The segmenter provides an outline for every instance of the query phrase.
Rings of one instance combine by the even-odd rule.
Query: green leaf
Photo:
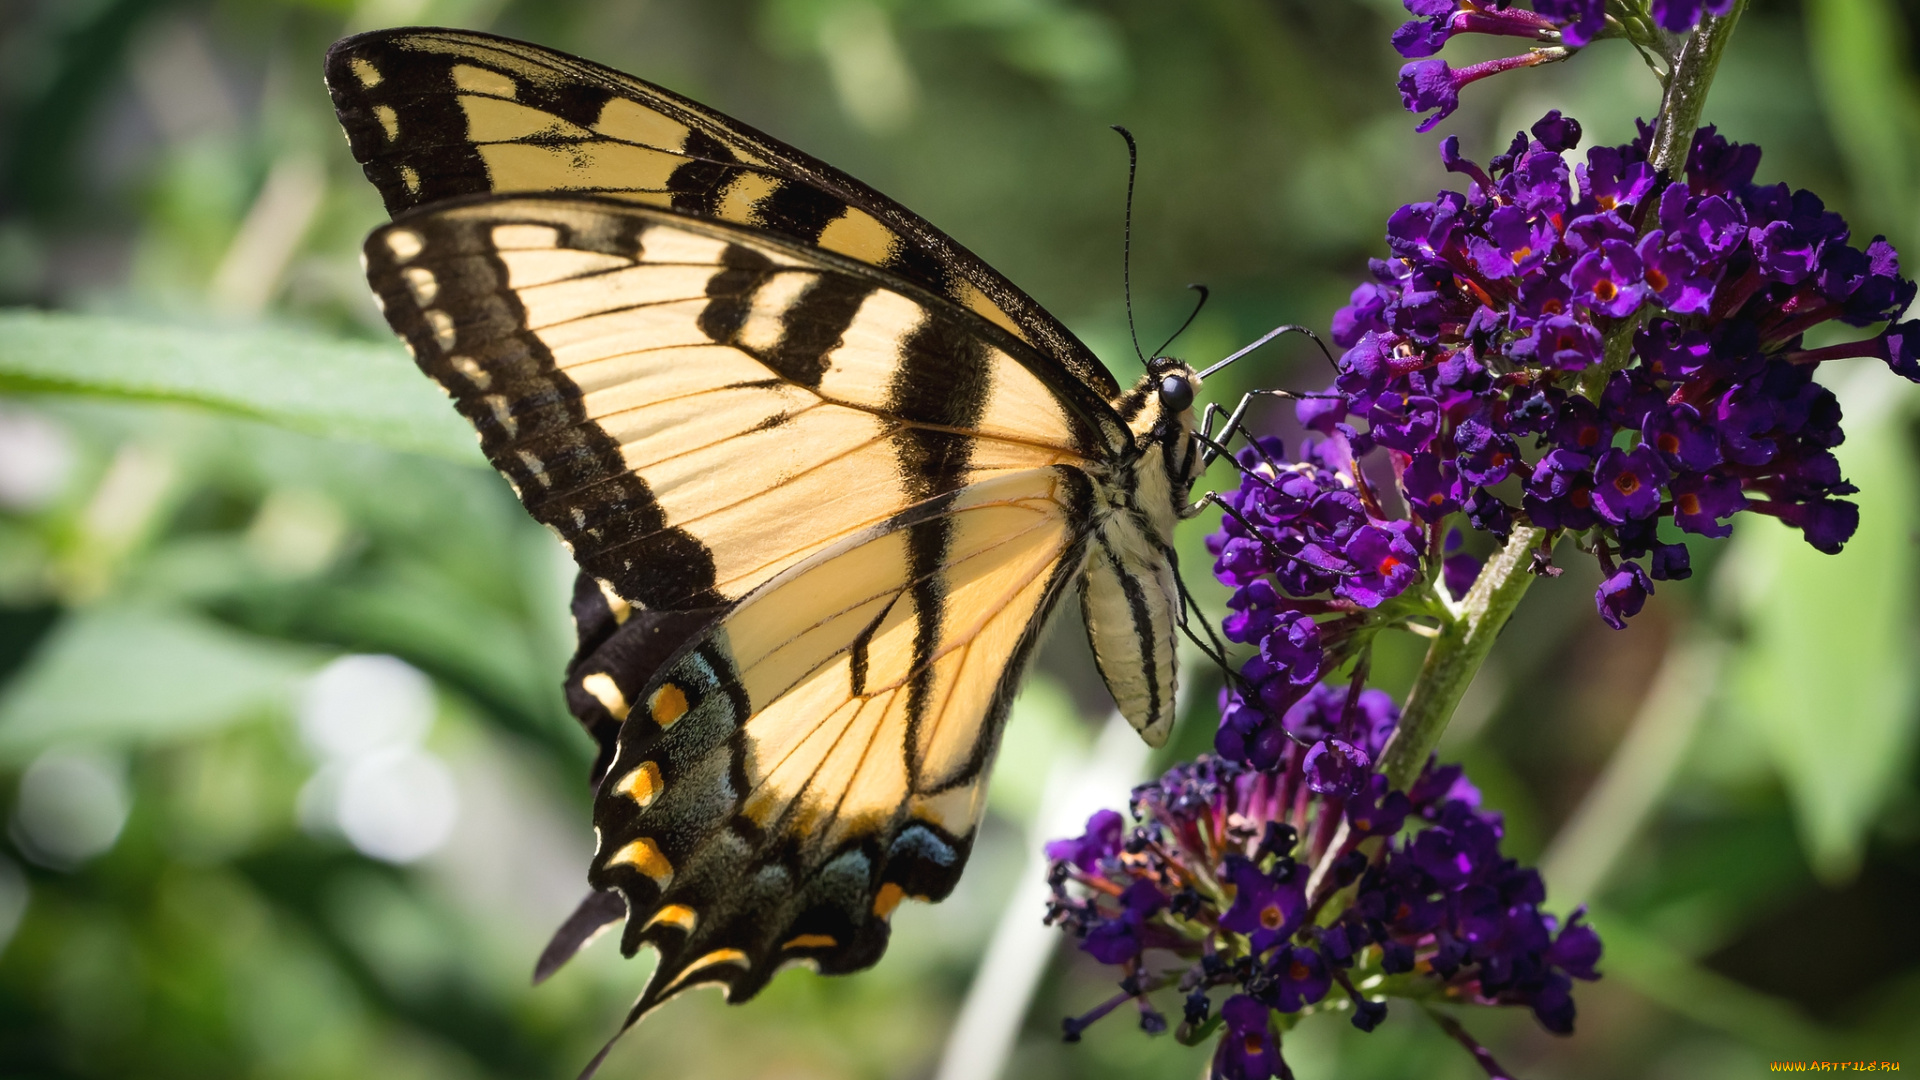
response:
[[[1908,411],[1884,372],[1860,368],[1837,387],[1846,419],[1847,441],[1836,451],[1844,475],[1860,489],[1861,527],[1839,556],[1824,555],[1806,544],[1799,533],[1758,514],[1741,514],[1727,568],[1746,617],[1748,637],[1733,667],[1735,716],[1760,735],[1788,789],[1814,869],[1828,881],[1845,880],[1857,869],[1865,834],[1909,762],[1916,708],[1915,592],[1916,466],[1907,435]]]
[[[421,375],[399,346],[340,341],[269,329],[213,330],[98,316],[49,313],[0,309],[0,392],[36,392],[189,404],[322,436],[374,444],[477,465],[481,461],[472,432],[430,380]]]
[[[160,742],[195,736],[248,717],[262,709],[284,706],[295,685],[318,665],[319,655],[242,635],[178,611],[100,608],[76,613],[60,626],[0,699],[0,762],[19,762],[58,742]]]

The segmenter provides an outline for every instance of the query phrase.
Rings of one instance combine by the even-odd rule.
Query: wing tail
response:
[[[582,949],[612,925],[626,916],[625,899],[616,893],[596,890],[587,895],[557,930],[538,958],[532,980],[535,985],[542,983]]]

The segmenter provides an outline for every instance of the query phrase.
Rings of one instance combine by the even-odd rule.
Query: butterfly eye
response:
[[[1159,390],[1160,398],[1165,407],[1175,412],[1183,412],[1190,408],[1194,399],[1194,391],[1191,383],[1184,375],[1170,374],[1161,379]]]

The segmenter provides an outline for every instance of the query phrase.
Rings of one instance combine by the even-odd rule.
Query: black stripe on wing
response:
[[[592,145],[647,146],[685,158],[657,187],[657,203],[688,214],[758,227],[809,245],[820,244],[893,273],[1006,326],[1061,366],[1104,402],[1120,392],[1112,376],[1064,325],[985,262],[911,211],[843,172],[739,121],[642,80],[553,50],[475,32],[415,28],[376,31],[338,41],[328,52],[325,77],[350,146],[393,213],[462,195],[512,190],[626,191],[633,183],[590,184],[567,179],[516,188],[495,182],[460,103],[460,94],[498,94],[556,119],[553,130],[523,133],[508,141],[559,152]],[[599,131],[610,104],[632,104],[664,124],[622,125],[636,131],[662,130],[668,137],[640,143],[615,140]],[[824,237],[830,226],[854,224],[855,243],[835,244]],[[750,195],[750,208],[728,213],[729,196]],[[487,86],[487,72],[503,82]]]
[[[754,294],[776,268],[770,260],[748,248],[736,246],[728,250],[724,259],[727,268],[711,278],[705,290],[710,301],[698,319],[699,328],[714,342],[743,348],[791,383],[817,390],[829,365],[827,357],[840,342],[866,298],[878,288],[876,282],[846,275],[823,275],[796,300],[783,317],[781,336],[772,348],[751,348],[739,338],[752,312]]]
[[[930,323],[920,328],[895,375],[890,390],[890,406],[907,414],[927,414],[942,426],[964,429],[976,424],[987,395],[980,342],[957,332],[957,328]],[[924,523],[910,532],[908,549],[917,627],[914,645],[918,671],[909,687],[909,706],[915,732],[924,713],[931,674],[928,664],[938,640],[945,612],[945,597],[937,587],[939,569],[946,559],[953,525],[951,519],[943,516]],[[967,475],[971,441],[945,431],[922,429],[902,431],[894,443],[901,472],[916,500],[955,488]],[[955,352],[975,358],[970,367],[983,376],[956,386],[942,386],[927,368],[926,359]]]
[[[620,596],[651,609],[723,608],[726,599],[716,591],[713,555],[693,534],[672,526],[644,480],[627,468],[620,445],[585,414],[580,390],[557,366],[550,350],[527,326],[526,316],[489,239],[490,221],[426,214],[410,219],[406,234],[376,233],[369,241],[369,278],[396,332],[406,341],[423,369],[453,396],[456,407],[475,426],[484,453],[515,487],[529,513],[567,539],[584,571],[611,583]],[[403,235],[416,237],[426,251],[459,251],[465,258],[433,258],[437,307],[416,306],[403,274],[412,260],[399,259],[391,247]],[[642,221],[632,219],[611,235],[573,237],[576,246],[614,251],[636,250]],[[457,353],[440,343],[447,333],[457,333]],[[434,312],[449,322],[437,327],[427,317]]]

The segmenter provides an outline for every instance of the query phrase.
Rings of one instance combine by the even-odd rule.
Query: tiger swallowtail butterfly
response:
[[[543,978],[599,931],[623,921],[622,950],[653,946],[659,961],[623,1030],[685,988],[711,983],[743,1002],[789,962],[843,974],[877,962],[900,900],[938,901],[954,888],[974,838],[1002,725],[1049,614],[1076,585],[1097,663],[1124,716],[1155,746],[1173,723],[1178,588],[1171,536],[1204,459],[1193,431],[1194,370],[1162,356],[1126,390],[1062,324],[965,248],[859,181],[739,122],[632,76],[537,46],[468,31],[401,28],[346,38],[328,52],[325,78],[352,149],[394,217],[365,242],[368,278],[392,327],[477,430],[481,446],[535,518],[561,536],[581,567],[573,603],[580,645],[564,679],[568,705],[598,744],[591,894],[551,943],[535,975]]]

